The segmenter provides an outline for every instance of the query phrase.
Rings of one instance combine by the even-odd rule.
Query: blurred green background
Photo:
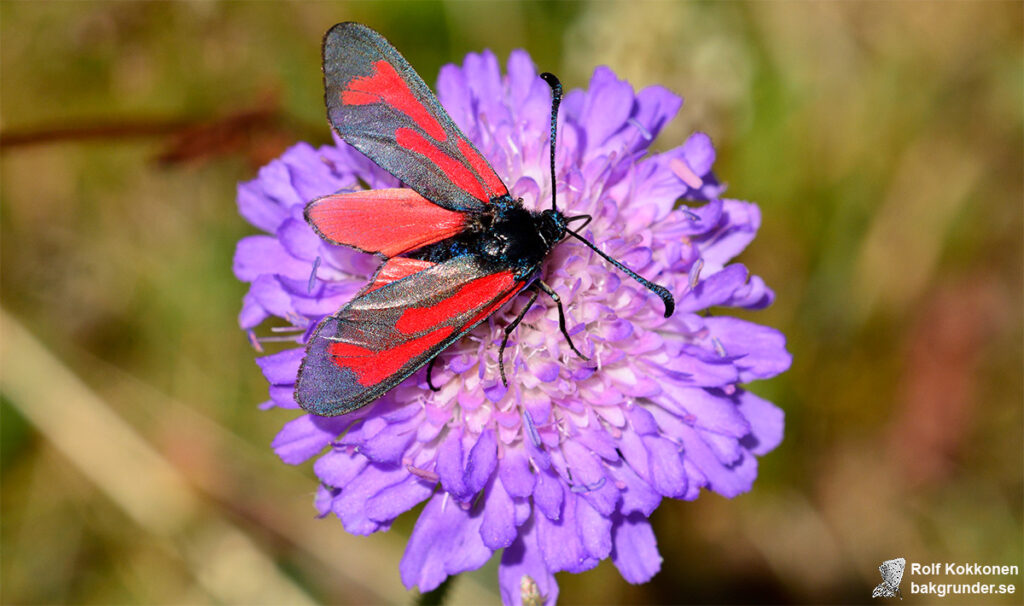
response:
[[[731,501],[707,493],[695,503],[665,501],[653,518],[665,564],[651,584],[630,587],[607,561],[585,575],[559,575],[563,603],[868,603],[882,559],[1022,564],[1022,239],[1024,12],[1021,2],[856,3],[632,3],[425,3],[3,2],[0,6],[2,293],[2,552],[0,597],[4,603],[410,603],[396,570],[414,516],[402,517],[391,532],[367,538],[349,537],[337,521],[314,519],[312,466],[284,466],[267,445],[291,413],[257,411],[267,388],[235,319],[245,287],[230,272],[234,243],[255,230],[236,214],[234,186],[294,141],[328,142],[320,79],[319,38],[336,21],[359,20],[383,32],[430,83],[442,64],[489,46],[503,61],[514,47],[526,48],[540,67],[558,73],[568,88],[586,86],[593,67],[605,63],[637,87],[660,83],[685,96],[687,104],[657,145],[667,150],[696,128],[712,135],[719,152],[716,171],[734,197],[758,201],[764,214],[762,232],[740,259],[776,289],[776,305],[743,316],[783,330],[795,359],[788,374],[752,387],[787,411],[787,436],[780,448],[763,459],[755,490]],[[449,603],[496,602],[496,563],[456,581]],[[1018,584],[1016,597],[946,598],[943,603],[1020,603],[1021,578],[991,578]],[[907,594],[907,603],[937,601]]]

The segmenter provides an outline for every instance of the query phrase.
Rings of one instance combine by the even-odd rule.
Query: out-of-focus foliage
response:
[[[706,495],[695,503],[666,502],[654,516],[665,567],[650,585],[628,586],[607,562],[588,574],[560,577],[564,603],[867,602],[882,559],[1020,564],[1022,553],[1022,141],[1022,5],[1018,3],[352,3],[5,3],[0,4],[0,88],[3,353],[0,589],[3,603],[357,603],[406,601],[396,569],[411,518],[381,537],[350,538],[336,521],[313,519],[310,469],[287,467],[266,446],[288,415],[256,410],[266,388],[235,320],[244,288],[230,273],[236,239],[254,231],[235,213],[234,186],[294,141],[328,142],[320,79],[319,39],[338,20],[361,20],[387,35],[429,81],[442,64],[489,46],[503,59],[513,47],[526,47],[542,69],[558,72],[568,87],[584,85],[594,66],[607,63],[636,86],[660,83],[687,97],[682,113],[660,140],[661,149],[678,143],[694,128],[713,135],[730,195],[761,204],[763,231],[741,259],[777,291],[776,306],[751,316],[788,334],[795,364],[789,374],[753,387],[787,411],[787,438],[768,458],[753,492],[730,501]],[[487,568],[455,581],[449,603],[495,600],[494,571]]]

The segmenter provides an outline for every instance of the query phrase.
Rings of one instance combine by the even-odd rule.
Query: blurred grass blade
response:
[[[273,561],[257,548],[250,538],[226,521],[201,516],[202,505],[178,471],[160,455],[12,317],[0,309],[0,388],[16,409],[60,452],[139,526],[167,544],[186,563],[191,573],[217,603],[268,603],[311,604],[313,600],[279,571]]]

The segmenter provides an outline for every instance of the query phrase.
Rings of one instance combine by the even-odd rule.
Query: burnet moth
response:
[[[570,341],[559,296],[540,279],[541,264],[552,249],[567,235],[578,239],[599,255],[662,298],[667,318],[673,313],[674,301],[667,289],[647,281],[598,249],[568,225],[576,221],[590,221],[586,215],[567,217],[555,207],[555,129],[562,87],[553,74],[540,74],[552,88],[551,139],[552,208],[538,212],[525,209],[521,199],[514,199],[484,157],[455,125],[430,90],[401,54],[378,33],[362,24],[347,22],[333,26],[322,42],[325,97],[329,121],[341,138],[409,187],[339,193],[312,200],[305,209],[306,219],[323,240],[379,255],[385,260],[368,285],[337,313],[322,320],[308,342],[296,384],[295,399],[304,410],[322,416],[344,414],[371,403],[427,363],[527,288],[531,290],[529,302],[506,330],[498,355],[502,381],[506,382],[502,357],[509,336],[543,290],[559,309],[560,329],[575,353],[586,360]]]

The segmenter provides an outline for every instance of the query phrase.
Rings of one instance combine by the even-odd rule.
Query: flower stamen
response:
[[[406,469],[412,474],[422,479],[432,483],[439,481],[439,475],[435,472],[428,470],[419,468],[412,465],[406,465]]]
[[[528,436],[532,444],[539,449],[542,445],[541,438],[530,413],[527,409],[523,408],[522,415],[527,436]]]
[[[595,491],[603,487],[607,479],[606,477],[601,477],[598,481],[591,485],[579,484],[574,484],[569,487],[571,491],[578,494],[586,493]]]
[[[316,282],[317,278],[317,271],[320,265],[321,261],[321,257],[317,256],[314,261],[307,285],[307,294],[312,292]]]
[[[702,258],[698,258],[696,262],[691,267],[688,273],[688,283],[691,291],[695,289],[699,281],[701,272],[704,266],[704,262]]]
[[[714,348],[717,354],[721,357],[727,357],[727,353],[723,345],[720,340],[716,337],[712,337],[711,341]]]
[[[700,189],[704,184],[703,180],[697,175],[685,160],[676,158],[669,162],[669,167],[672,172],[689,187],[693,189]]]

